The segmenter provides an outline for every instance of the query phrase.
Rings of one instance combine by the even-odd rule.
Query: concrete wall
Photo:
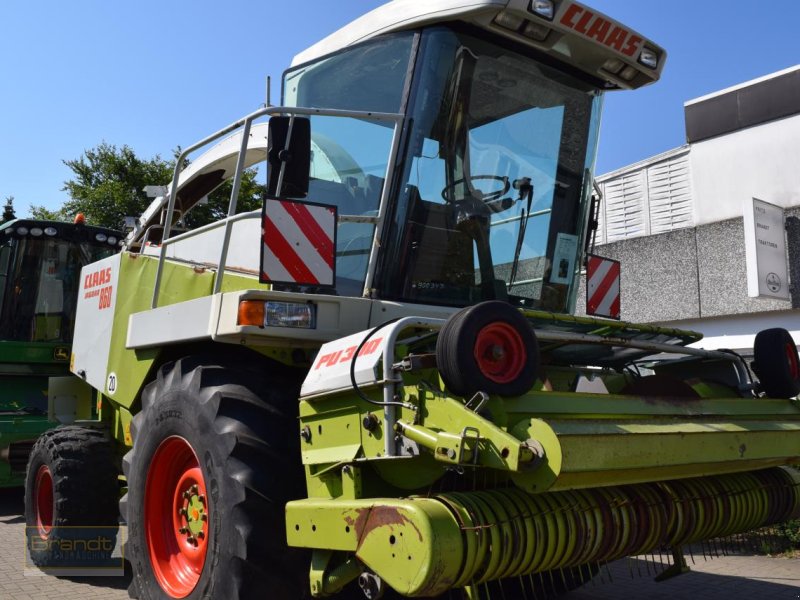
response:
[[[785,327],[800,342],[800,244],[800,65],[685,103],[687,145],[598,177],[605,194],[599,239],[603,243],[595,253],[622,261],[621,304],[622,320],[661,324],[700,331],[707,337],[699,346],[750,349],[755,332],[769,327]],[[743,217],[743,206],[755,197],[785,208],[790,302],[748,297]],[[669,232],[652,224],[654,199]],[[585,281],[581,282],[577,311],[585,313]]]
[[[737,218],[653,236],[632,238],[596,247],[597,254],[621,261],[621,299],[622,319],[635,322],[660,323],[779,311],[800,307],[800,207],[787,211],[787,247],[789,251],[791,302],[748,297],[747,286],[743,218]],[[577,310],[578,314],[585,314],[585,281],[581,280]]]

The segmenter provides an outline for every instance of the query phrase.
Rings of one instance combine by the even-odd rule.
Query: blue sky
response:
[[[5,0],[0,10],[0,200],[13,194],[18,216],[25,216],[31,203],[56,208],[68,198],[61,189],[71,173],[61,160],[74,159],[101,142],[131,146],[140,157],[169,156],[176,145],[187,146],[263,104],[267,74],[273,77],[273,102],[279,99],[279,79],[293,55],[357,16],[382,3],[378,0],[350,0],[297,2],[229,0],[223,3],[204,0],[113,2],[106,0]],[[793,0],[754,3],[743,0],[702,0],[698,2],[671,2],[651,0],[586,0],[587,4],[634,28],[667,49],[669,56],[662,81],[639,91],[607,94],[597,173],[603,173],[680,145],[684,142],[683,101],[800,63],[800,2]]]

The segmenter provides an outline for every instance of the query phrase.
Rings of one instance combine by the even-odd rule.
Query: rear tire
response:
[[[296,419],[300,379],[242,365],[212,365],[196,358],[186,358],[161,367],[156,380],[143,391],[142,410],[132,422],[133,449],[124,457],[123,467],[128,479],[128,492],[119,505],[129,527],[127,553],[133,572],[130,595],[144,599],[201,598],[232,600],[269,597],[275,600],[297,600],[309,597],[307,553],[286,547],[284,505],[305,493]]]
[[[93,539],[100,535],[107,539],[112,549],[116,541],[119,519],[118,503],[119,493],[118,474],[110,441],[102,431],[78,426],[66,426],[45,432],[38,439],[32,448],[28,463],[25,485],[25,505],[26,539],[31,560],[36,566],[57,568],[73,565],[71,556],[59,550],[85,535]],[[101,561],[111,556],[111,550],[98,551],[97,558]],[[88,568],[105,564],[86,564]],[[80,530],[75,528],[97,528],[103,529]]]

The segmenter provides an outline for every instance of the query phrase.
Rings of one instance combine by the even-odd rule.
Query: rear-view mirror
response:
[[[309,118],[301,117],[274,116],[270,119],[269,124],[267,196],[274,198],[305,198],[308,192],[311,148],[310,123]]]

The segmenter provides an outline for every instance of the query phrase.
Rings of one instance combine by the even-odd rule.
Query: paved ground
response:
[[[800,599],[800,559],[776,558],[761,556],[745,556],[733,555],[706,560],[696,556],[694,566],[688,561],[692,571],[660,583],[654,582],[652,576],[648,576],[646,564],[642,560],[626,559],[613,564],[597,578],[598,582],[591,582],[580,589],[565,596],[563,600],[609,600],[632,599],[661,600],[691,599],[704,600],[785,600]]]
[[[669,600],[695,599],[702,600],[789,600],[800,599],[800,559],[771,558],[760,556],[730,556],[706,560],[697,555],[691,572],[662,583],[653,583],[652,578],[653,570],[648,575],[648,564],[641,560],[623,560],[612,564],[586,586],[566,596],[567,600],[618,600],[622,599]],[[112,600],[127,598],[126,590],[128,582],[125,577],[88,577],[69,579],[33,574],[25,567],[22,493],[18,490],[0,490],[0,600],[38,600],[42,599],[77,600],[101,599]]]

